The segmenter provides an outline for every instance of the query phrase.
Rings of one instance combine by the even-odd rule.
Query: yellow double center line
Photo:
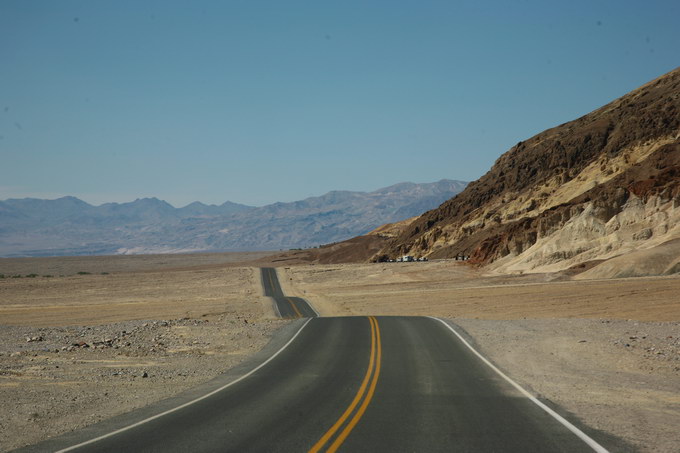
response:
[[[291,298],[286,298],[286,299],[290,304],[297,315],[297,317],[302,317],[302,315],[298,308],[294,302]]]
[[[344,428],[326,450],[326,452],[334,453],[338,449],[348,436],[362,417],[374,394],[380,371],[382,350],[380,336],[380,331],[376,317],[368,317],[371,328],[371,350],[368,368],[365,376],[359,389],[352,402],[341,416],[335,423],[319,440],[309,451],[311,453],[319,452],[330,440],[344,424]],[[345,424],[346,420],[354,413],[353,417]],[[355,413],[356,408],[361,401],[361,404]]]
[[[267,273],[269,278],[272,295],[272,296],[269,297],[275,297],[275,286],[273,278],[273,275],[275,271],[271,270],[270,269]],[[283,297],[287,300],[298,317],[302,318],[302,315],[295,303],[294,304],[293,300],[287,297]]]

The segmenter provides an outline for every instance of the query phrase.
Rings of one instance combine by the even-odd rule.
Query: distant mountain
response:
[[[74,197],[65,197],[54,200],[26,199],[11,199],[0,202],[0,256],[30,256],[185,252],[194,251],[221,251],[266,250],[306,247],[340,241],[366,233],[387,222],[396,222],[433,208],[463,190],[467,183],[459,181],[444,180],[427,184],[403,183],[370,192],[333,191],[322,196],[289,203],[278,203],[258,208],[229,202],[219,205],[207,205],[197,201],[179,209],[157,198],[145,198],[126,203],[111,203],[93,206]]]
[[[499,158],[488,172],[455,197],[416,219],[394,237],[372,257],[381,260],[408,254],[441,258],[469,255],[472,262],[506,272],[538,272],[567,271],[594,277],[626,276],[676,273],[680,271],[680,258],[677,253],[680,234],[680,67],[580,118],[547,130],[514,146]]]
[[[229,202],[219,206],[196,203],[177,209],[168,203],[156,198],[144,198],[126,203],[109,203],[93,206],[77,198],[68,196],[53,200],[26,198],[0,201],[0,256],[38,256],[94,254],[112,254],[122,251],[130,253],[156,250],[166,252],[186,251],[184,247],[177,247],[172,244],[160,244],[164,235],[180,222],[225,216],[256,208]]]
[[[253,209],[252,207],[227,201],[221,205],[206,205],[200,202],[194,202],[182,208],[177,209],[182,218],[196,217],[206,217],[225,216]]]

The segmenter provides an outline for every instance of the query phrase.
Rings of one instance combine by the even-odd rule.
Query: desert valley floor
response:
[[[259,267],[285,263],[261,253],[148,256],[0,259],[0,398],[5,405],[0,417],[0,450],[23,446],[152,403],[209,380],[260,350],[276,330],[289,321],[277,319],[270,300],[262,295]],[[277,268],[285,293],[307,298],[322,316],[373,315],[427,315],[453,319],[495,364],[543,400],[553,403],[590,426],[610,433],[646,452],[674,452],[680,444],[677,422],[680,406],[680,277],[595,280],[576,280],[565,274],[491,275],[457,261],[434,261],[425,263],[398,263],[319,265],[296,263]]]

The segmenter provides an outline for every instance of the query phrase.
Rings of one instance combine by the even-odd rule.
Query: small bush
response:
[[[88,272],[81,271],[76,273],[79,275],[91,275],[91,273],[89,272]]]
[[[30,274],[28,274],[24,277],[29,278],[33,278],[38,277],[38,274],[32,273]]]
[[[20,275],[13,275],[12,278],[22,278],[22,276]]]
[[[101,272],[101,275],[109,275],[109,273],[107,272]]]
[[[51,278],[54,276],[52,275],[44,275],[42,277],[47,278]]]

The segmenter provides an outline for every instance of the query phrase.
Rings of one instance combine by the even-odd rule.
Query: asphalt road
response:
[[[265,296],[271,297],[274,300],[277,311],[282,318],[300,318],[317,317],[318,315],[308,302],[302,298],[285,296],[280,286],[275,268],[261,268],[262,283],[264,288]]]
[[[294,323],[301,328],[275,356],[250,375],[209,397],[189,404],[182,408],[76,449],[89,452],[302,452],[306,451],[387,452],[589,452],[594,450],[490,368],[440,320],[424,317],[345,317],[341,318],[314,318]],[[611,441],[605,435],[594,433],[600,440]]]

